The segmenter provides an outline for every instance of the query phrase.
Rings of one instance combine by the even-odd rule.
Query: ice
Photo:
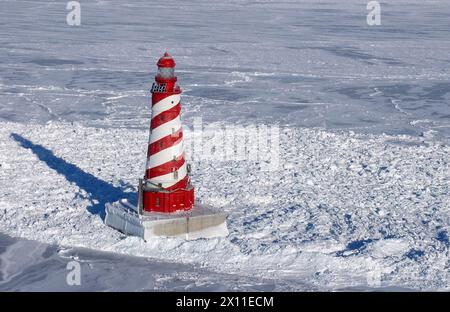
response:
[[[295,289],[300,285],[302,281],[293,281],[281,282],[276,280],[264,279],[212,272],[198,266],[188,265],[172,262],[163,262],[148,258],[128,256],[96,251],[83,248],[63,248],[27,240],[13,239],[0,233],[0,291],[7,291],[170,291],[275,291]],[[67,285],[66,280],[67,274],[72,271],[66,265],[72,261],[77,261],[80,265],[80,285]]]
[[[89,125],[115,127],[146,127],[149,118],[148,93],[155,70],[155,61],[166,48],[175,56],[180,83],[185,91],[183,99],[186,124],[199,113],[207,121],[251,122],[276,122],[300,126],[353,130],[366,133],[419,134],[428,130],[436,130],[436,135],[448,139],[450,132],[449,87],[449,9],[446,1],[400,1],[383,2],[382,26],[372,28],[366,24],[367,9],[361,1],[332,2],[314,1],[253,1],[225,1],[182,3],[171,1],[150,4],[145,1],[135,1],[131,4],[120,1],[91,1],[82,4],[82,26],[72,27],[65,24],[65,3],[53,2],[5,1],[2,11],[3,26],[0,30],[0,47],[3,56],[0,65],[0,119],[20,121],[45,121],[59,119],[82,122]]]
[[[257,162],[247,160],[237,161],[212,161],[191,159],[194,169],[192,177],[197,189],[197,199],[229,214],[228,224],[230,235],[226,238],[187,241],[183,239],[156,238],[145,242],[139,238],[127,237],[103,224],[104,204],[122,198],[136,199],[136,178],[142,174],[145,160],[139,161],[145,153],[146,130],[86,127],[82,124],[54,122],[45,125],[2,122],[0,164],[4,169],[0,181],[2,200],[0,219],[2,231],[11,235],[64,246],[76,246],[193,265],[201,265],[213,271],[274,280],[284,283],[299,282],[292,289],[343,289],[349,287],[363,287],[370,289],[389,287],[420,289],[448,289],[448,229],[450,201],[450,146],[431,140],[411,136],[365,135],[345,132],[333,133],[318,129],[296,128],[280,128],[280,163],[277,171],[262,171]],[[375,282],[370,278],[375,271]]]
[[[150,285],[138,281],[130,286],[145,289],[180,289],[178,283],[164,282],[175,279],[176,273],[167,273],[181,265],[192,287],[193,266],[200,265],[221,278],[227,273],[240,278],[255,276],[248,283],[258,288],[260,279],[270,279],[282,289],[313,290],[405,289],[448,290],[449,267],[450,143],[449,33],[450,25],[448,0],[418,1],[400,0],[382,2],[382,26],[366,25],[366,1],[203,1],[151,3],[143,0],[127,3],[118,0],[81,2],[81,27],[67,26],[65,1],[3,1],[0,12],[0,232],[56,246],[81,247],[177,263],[164,268]],[[166,49],[175,57],[182,94],[183,124],[192,130],[195,117],[202,117],[205,126],[216,121],[222,128],[231,125],[280,125],[280,168],[275,172],[263,172],[257,162],[200,161],[193,156],[194,180],[199,200],[229,213],[229,238],[187,242],[178,239],[156,240],[146,243],[136,238],[129,238],[103,225],[104,205],[122,198],[135,199],[137,178],[143,174],[150,113],[149,92],[156,69],[155,62]],[[2,284],[8,279],[8,289],[31,289],[45,285],[52,289],[64,282],[62,273],[35,285],[25,278],[26,265],[40,267],[40,248],[15,266],[10,265],[23,246],[38,244],[20,241],[2,253]],[[96,288],[91,283],[86,289],[118,289],[113,279]],[[241,286],[235,281],[225,284],[226,290]],[[59,267],[46,264],[41,270],[51,272]],[[94,251],[90,251],[89,259],[103,258]],[[137,277],[122,266],[120,270]],[[126,263],[142,263],[133,258]]]

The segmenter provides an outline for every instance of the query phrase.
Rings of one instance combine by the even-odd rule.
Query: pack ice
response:
[[[155,238],[146,242],[139,238],[127,237],[103,224],[105,203],[124,198],[135,198],[136,178],[142,171],[146,132],[132,129],[94,128],[77,124],[54,122],[45,125],[2,122],[0,133],[0,162],[2,170],[0,185],[2,191],[0,221],[2,232],[15,236],[67,246],[79,246],[120,253],[201,265],[218,271],[269,278],[302,280],[311,289],[336,289],[352,287],[406,287],[426,289],[448,289],[448,223],[450,203],[450,147],[441,143],[407,136],[363,135],[349,132],[333,133],[318,129],[280,127],[280,162],[278,170],[270,172],[260,170],[260,163],[244,161],[222,162],[193,161],[193,179],[198,188],[199,200],[227,212],[230,231],[228,238],[206,239],[188,241],[178,238]]]

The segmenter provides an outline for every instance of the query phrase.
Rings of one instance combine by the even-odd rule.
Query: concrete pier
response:
[[[138,214],[137,207],[124,200],[106,204],[106,214],[105,223],[110,226],[126,234],[141,237],[148,240],[154,237],[182,237],[188,239],[223,237],[228,235],[228,231],[226,223],[226,214],[222,212],[216,212],[210,207],[203,205],[195,205],[193,209],[187,212],[178,212],[169,214],[165,213],[144,212],[142,215]]]

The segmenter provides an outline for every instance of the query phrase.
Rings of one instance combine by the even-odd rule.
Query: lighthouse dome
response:
[[[172,56],[167,52],[165,52],[163,56],[158,60],[157,65],[159,67],[169,68],[173,68],[177,65],[176,64]]]

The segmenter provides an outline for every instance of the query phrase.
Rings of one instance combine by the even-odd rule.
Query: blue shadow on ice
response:
[[[46,148],[41,145],[35,144],[20,135],[15,133],[11,133],[10,137],[20,144],[24,148],[30,149],[40,160],[46,163],[48,167],[65,176],[67,180],[74,183],[79,187],[85,190],[89,195],[91,200],[96,200],[99,202],[88,208],[88,211],[93,214],[98,214],[103,220],[105,216],[105,204],[108,202],[113,202],[123,198],[127,198],[131,202],[135,201],[136,193],[132,192],[124,192],[124,190],[100,179],[89,173],[85,172],[75,165],[68,162],[54,155],[52,151]]]

